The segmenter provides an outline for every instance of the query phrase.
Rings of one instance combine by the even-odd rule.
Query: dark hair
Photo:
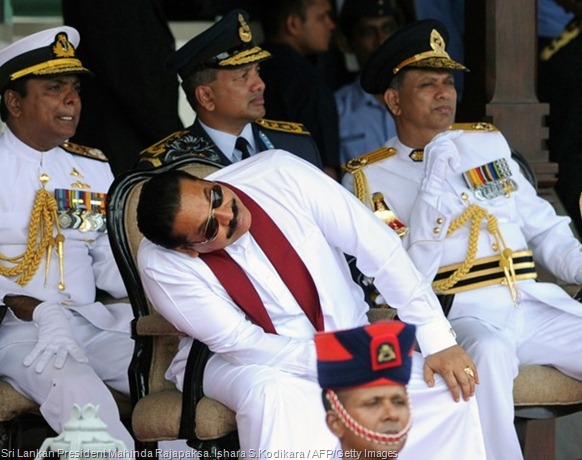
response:
[[[140,195],[137,208],[137,222],[139,230],[147,239],[160,246],[170,249],[174,249],[187,243],[184,237],[173,235],[173,227],[176,216],[180,209],[181,203],[180,184],[184,181],[196,181],[200,179],[182,170],[177,169],[164,172],[150,179],[143,185]]]
[[[300,17],[304,22],[306,18],[306,10],[308,6],[312,4],[316,0],[278,0],[270,2],[263,2],[263,6],[261,10],[260,20],[265,40],[269,41],[275,38],[284,30],[287,18],[294,14]]]
[[[328,389],[323,389],[321,395],[324,408],[326,412],[333,410],[331,405],[326,396],[327,390]]]
[[[2,92],[2,96],[0,100],[0,119],[4,122],[6,122],[8,118],[9,112],[5,102],[5,98],[4,95],[7,90],[13,90],[23,98],[27,96],[28,92],[27,82],[31,79],[28,77],[24,77],[8,83]]]
[[[198,70],[184,78],[181,84],[182,88],[191,107],[195,110],[198,106],[198,102],[195,95],[195,90],[197,86],[209,84],[216,80],[218,69],[210,68],[207,68]]]
[[[326,412],[334,410],[331,404],[327,398],[326,395],[328,389],[323,389],[321,395],[324,408]],[[343,405],[345,401],[345,398],[344,394],[342,390],[332,390],[336,395],[342,404]]]

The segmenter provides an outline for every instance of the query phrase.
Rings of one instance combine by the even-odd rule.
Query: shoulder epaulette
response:
[[[187,155],[207,159],[219,163],[221,162],[220,157],[211,144],[204,138],[193,135],[191,131],[187,129],[179,131],[173,133],[144,150],[140,152],[138,163],[144,164],[149,163],[155,168],[171,160],[180,156]]]
[[[260,118],[262,119],[255,120],[257,124],[266,129],[304,135],[309,135],[310,133],[303,124],[294,122],[280,121],[270,120]]]
[[[543,61],[548,61],[559,51],[577,37],[579,36],[582,31],[580,29],[581,23],[580,19],[575,18],[565,27],[560,36],[554,38],[548,45],[544,47],[540,53],[540,59]]]
[[[109,160],[102,151],[98,149],[84,146],[78,144],[72,143],[67,141],[60,145],[61,148],[69,153],[105,162]]]
[[[166,151],[168,145],[172,141],[179,138],[185,136],[191,132],[188,130],[182,130],[173,133],[140,152],[140,156],[151,157],[156,157],[162,154]]]
[[[350,160],[346,163],[342,165],[342,169],[348,172],[352,173],[362,168],[363,167],[385,159],[395,155],[398,151],[394,148],[384,146],[380,148],[365,154],[359,157]]]
[[[499,131],[493,124],[484,122],[475,122],[473,123],[456,123],[452,125],[449,129],[454,130],[474,131],[489,132],[497,132]]]

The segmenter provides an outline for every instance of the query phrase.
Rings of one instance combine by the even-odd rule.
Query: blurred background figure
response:
[[[337,179],[339,175],[339,136],[337,112],[332,90],[325,78],[325,73],[319,65],[321,58],[329,49],[335,25],[333,18],[334,8],[329,0],[279,0],[275,2],[264,2],[261,14],[261,24],[265,39],[264,48],[272,54],[272,58],[261,65],[261,76],[266,85],[265,96],[266,117],[277,120],[283,120],[302,123],[312,135],[320,152],[326,172]]]
[[[381,95],[370,95],[361,88],[359,75],[353,82],[336,91],[335,96],[339,119],[340,143],[340,163],[342,164],[365,153],[381,147],[386,140],[396,135],[394,120],[387,110]],[[338,38],[339,47],[346,53],[353,55],[359,69],[363,68],[369,57],[404,21],[404,14],[396,0],[345,0],[340,11]]]
[[[178,114],[178,83],[176,73],[166,69],[166,60],[175,48],[174,38],[169,28],[160,0],[125,0],[121,2],[114,0],[93,1],[89,0],[62,0],[63,23],[75,27],[84,39],[78,51],[80,57],[95,74],[95,78],[87,80],[83,87],[83,116],[72,141],[101,149],[108,158],[114,174],[130,169],[136,164],[139,152],[156,141],[183,127]]]
[[[582,220],[578,203],[582,188],[582,114],[582,86],[580,82],[582,78],[582,3],[574,0],[538,0],[538,48],[540,52],[539,59],[538,92],[539,100],[550,104],[550,115],[548,119],[549,133],[548,148],[551,160],[559,164],[558,180],[555,189],[566,210],[574,223],[579,235],[582,235]]]

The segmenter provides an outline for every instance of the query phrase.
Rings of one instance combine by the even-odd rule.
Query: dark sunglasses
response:
[[[215,210],[221,206],[223,202],[223,191],[221,185],[216,184],[211,188],[210,192],[209,203],[210,201],[209,213],[204,230],[204,241],[193,243],[194,244],[200,245],[209,243],[213,241],[217,238],[219,230],[219,224],[214,215]]]

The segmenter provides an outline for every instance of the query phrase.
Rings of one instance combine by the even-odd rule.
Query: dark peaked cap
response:
[[[372,55],[362,71],[361,84],[365,91],[372,94],[382,94],[389,86],[394,76],[404,68],[421,68],[453,70],[468,70],[465,66],[453,60],[446,51],[446,44],[448,40],[448,33],[444,25],[439,21],[432,19],[426,19],[411,23],[400,28],[385,41]]]
[[[265,60],[271,56],[269,52],[261,48],[254,42],[248,22],[249,15],[245,10],[237,9],[229,12],[209,28],[189,41],[170,56],[167,67],[171,70],[175,71],[183,78],[205,68],[235,68],[240,66]]]
[[[352,29],[361,18],[374,18],[386,16],[392,16],[398,21],[400,21],[400,12],[392,6],[391,2],[386,0],[345,0],[342,7],[339,17],[340,26],[344,33],[350,34]]]

